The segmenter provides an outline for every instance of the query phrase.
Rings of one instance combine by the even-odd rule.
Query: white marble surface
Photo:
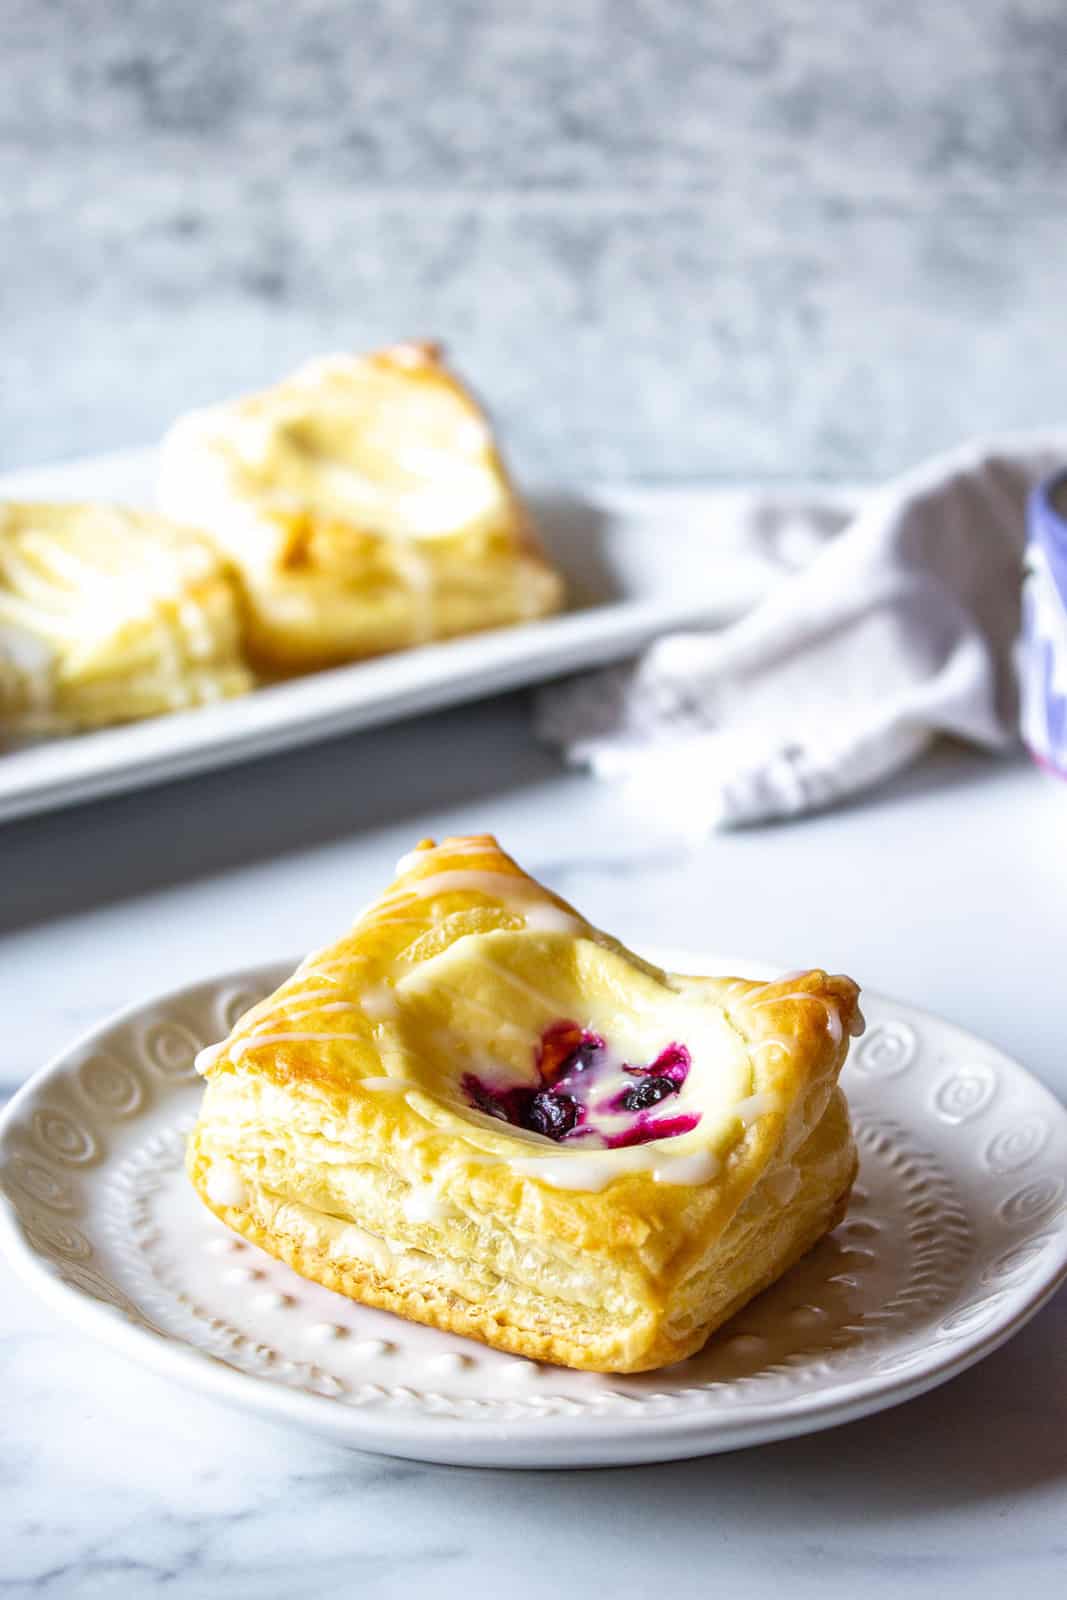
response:
[[[0,832],[0,1006],[5,1022],[0,1078],[7,1091],[78,1030],[128,1001],[220,967],[297,951],[332,934],[382,882],[397,855],[423,834],[492,828],[526,864],[620,935],[796,964],[814,960],[953,1016],[1018,1056],[1064,1096],[1062,952],[1067,945],[1067,792],[1026,767],[945,749],[863,805],[803,823],[715,839],[695,855],[620,810],[615,792],[563,771],[531,740],[521,699],[510,698],[69,813],[12,825]],[[1063,1293],[1009,1347],[941,1391],[888,1414],[818,1437],[684,1465],[568,1476],[451,1471],[358,1456],[227,1413],[85,1344],[2,1275],[0,1279],[0,1592],[13,1595],[231,1597],[466,1595],[560,1596],[607,1589],[619,1596],[763,1595],[780,1583],[795,1597],[914,1595],[1058,1595],[1067,1554],[1067,1298]]]

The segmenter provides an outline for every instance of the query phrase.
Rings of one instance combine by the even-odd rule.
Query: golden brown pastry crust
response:
[[[0,731],[23,734],[57,733],[123,722],[195,706],[249,690],[253,680],[241,657],[239,609],[233,575],[212,544],[194,531],[140,510],[99,503],[6,502],[0,505]]]
[[[530,1356],[594,1370],[637,1371],[680,1359],[832,1228],[842,1212],[855,1171],[855,1149],[836,1079],[859,1017],[855,984],[814,971],[772,984],[668,975],[633,956],[520,871],[488,835],[412,852],[392,889],[339,942],[309,958],[279,991],[250,1012],[205,1065],[210,1082],[188,1161],[199,1194],[230,1225],[305,1274],[360,1300]],[[624,1029],[630,1014],[699,1029],[723,1067],[692,1088],[692,1103],[707,1107],[693,1132],[637,1147],[584,1154],[495,1121],[464,1104],[432,1050],[441,1022],[480,1016],[499,974],[518,1017],[531,971],[565,1003],[584,982],[591,1007],[608,1007]],[[718,1100],[721,1077],[736,1099]],[[597,1187],[568,1187],[571,1173]]]
[[[270,390],[179,419],[164,442],[159,493],[165,510],[205,529],[235,562],[244,586],[248,648],[261,670],[279,673],[307,670],[545,615],[560,607],[563,584],[541,549],[479,407],[430,342],[411,341],[362,357],[337,355],[312,362]]]

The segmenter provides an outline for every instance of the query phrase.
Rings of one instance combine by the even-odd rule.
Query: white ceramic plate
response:
[[[695,622],[722,623],[752,603],[788,558],[789,516],[784,510],[780,526],[764,507],[756,549],[740,536],[739,505],[752,497],[738,490],[602,489],[579,496],[534,498],[536,520],[551,554],[567,577],[571,609],[559,617],[411,650],[305,677],[217,705],[80,736],[45,740],[0,753],[0,821],[236,762],[539,681],[627,656],[658,634]],[[156,452],[141,450],[0,478],[0,498],[104,498],[151,506]],[[835,491],[844,506],[855,499],[854,491]]]
[[[25,1085],[0,1121],[0,1240],[23,1279],[81,1328],[161,1372],[236,1404],[363,1449],[439,1462],[512,1467],[559,1467],[655,1461],[716,1452],[828,1427],[908,1399],[960,1372],[1006,1340],[1045,1302],[1067,1271],[1067,1111],[1020,1066],[957,1027],[893,1001],[867,995],[868,1034],[854,1047],[845,1078],[861,1151],[860,1173],[846,1220],[797,1267],[743,1312],[700,1355],[665,1371],[619,1379],[532,1364],[355,1304],[310,1283],[229,1233],[197,1200],[182,1173],[183,1144],[201,1096],[192,1058],[291,969],[274,965],[215,979],[131,1009],[86,1037]],[[659,952],[677,970],[727,970],[689,952]]]

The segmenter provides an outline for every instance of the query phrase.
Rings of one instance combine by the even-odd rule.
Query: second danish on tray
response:
[[[562,580],[546,559],[506,471],[483,413],[431,344],[408,342],[365,357],[338,355],[314,360],[271,389],[186,416],[175,424],[164,443],[159,489],[163,508],[212,535],[239,570],[246,600],[248,649],[258,668],[271,672],[302,671],[553,613],[562,603]]]

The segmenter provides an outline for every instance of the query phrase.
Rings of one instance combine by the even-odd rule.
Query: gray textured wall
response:
[[[9,466],[151,440],[177,409],[269,378],[312,351],[428,332],[443,336],[493,405],[520,470],[532,478],[881,474],[970,432],[1062,418],[1067,401],[1067,185],[1067,4],[1054,0],[293,0],[0,0],[0,201],[4,258],[0,460]]]

